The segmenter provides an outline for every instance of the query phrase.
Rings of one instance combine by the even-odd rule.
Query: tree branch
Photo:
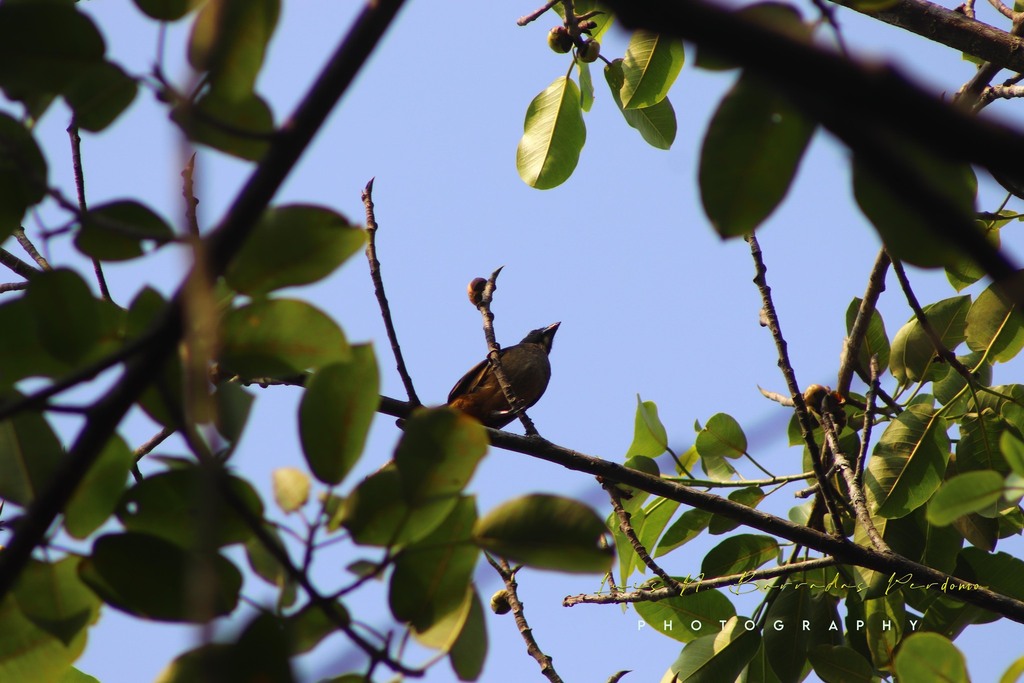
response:
[[[871,272],[866,290],[849,334],[845,341],[841,356],[836,391],[845,398],[849,393],[853,375],[859,363],[859,354],[880,294],[885,290],[885,277],[891,262],[883,247],[879,253]]]

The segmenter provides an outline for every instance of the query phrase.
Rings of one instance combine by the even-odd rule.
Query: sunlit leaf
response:
[[[528,108],[524,125],[524,133],[518,145],[516,165],[520,176],[526,184],[537,189],[549,189],[559,185],[569,178],[577,165],[580,153],[586,140],[586,131],[582,116],[580,90],[572,80],[564,76],[557,79],[533,100]]]

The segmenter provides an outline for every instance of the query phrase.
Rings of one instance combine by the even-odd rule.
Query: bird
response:
[[[544,393],[550,380],[551,372],[549,357],[554,336],[559,327],[560,321],[545,327],[533,330],[524,337],[521,342],[500,351],[501,366],[516,396],[522,402],[524,411],[536,404]],[[465,374],[455,385],[449,393],[447,405],[475,418],[485,426],[500,429],[517,418],[518,412],[513,411],[505,397],[489,360],[485,358]]]

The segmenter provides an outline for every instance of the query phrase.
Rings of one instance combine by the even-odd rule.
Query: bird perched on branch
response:
[[[557,323],[529,332],[520,343],[500,351],[501,365],[515,395],[522,403],[524,411],[536,404],[546,390],[551,374],[549,356],[554,336],[561,323]],[[517,416],[506,399],[489,360],[484,359],[463,376],[450,392],[447,404],[473,417],[488,427],[499,429],[513,421]]]

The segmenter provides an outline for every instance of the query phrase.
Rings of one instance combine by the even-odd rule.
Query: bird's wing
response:
[[[450,392],[448,398],[448,403],[451,403],[457,396],[466,395],[474,391],[480,384],[489,368],[489,362],[486,358],[468,371],[457,383]]]

